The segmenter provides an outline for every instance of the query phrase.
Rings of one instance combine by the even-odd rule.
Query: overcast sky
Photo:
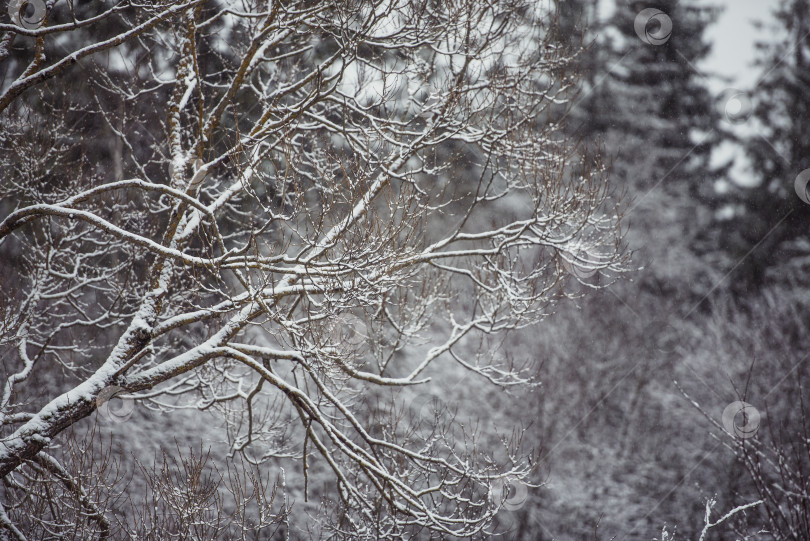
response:
[[[709,87],[718,95],[722,95],[725,89],[751,90],[756,84],[761,70],[751,66],[756,56],[754,45],[756,41],[767,38],[766,30],[776,22],[771,13],[778,5],[778,0],[703,0],[708,4],[722,5],[724,9],[716,23],[708,29],[708,36],[712,43],[711,55],[698,67],[709,75]],[[757,181],[743,150],[735,145],[727,142],[716,149],[713,155],[713,164],[719,164],[733,158],[734,163],[728,179],[718,181],[714,186],[720,191],[724,191],[727,180],[743,185],[754,185]],[[735,126],[727,126],[742,135],[756,129],[751,121]],[[753,20],[766,24],[763,30],[757,30],[752,26]],[[723,77],[730,78],[726,82]]]

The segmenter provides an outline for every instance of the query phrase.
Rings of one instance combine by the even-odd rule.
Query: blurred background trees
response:
[[[613,190],[627,193],[626,237],[637,271],[629,278],[572,306],[561,307],[536,341],[546,387],[533,398],[538,439],[546,453],[547,485],[531,495],[517,522],[534,524],[522,538],[559,539],[660,539],[663,524],[680,539],[697,539],[704,531],[705,502],[714,500],[713,521],[734,508],[763,499],[763,503],[743,510],[703,534],[705,539],[724,539],[731,534],[777,538],[801,538],[802,496],[791,498],[779,485],[800,486],[810,456],[799,412],[806,369],[807,272],[802,267],[807,239],[807,207],[793,192],[793,180],[804,168],[807,115],[806,70],[794,70],[806,56],[806,2],[782,2],[776,11],[776,24],[757,64],[763,81],[755,89],[744,89],[739,111],[729,95],[713,93],[701,66],[715,37],[709,31],[720,10],[710,2],[610,2],[611,9],[600,11],[598,2],[559,2],[563,43],[585,43],[578,65],[586,72],[566,129],[589,145],[601,140],[610,159]],[[762,412],[762,429],[754,440],[724,440],[721,416],[725,406],[743,396]],[[753,165],[748,189],[732,178],[732,164],[723,158],[720,143],[742,146]],[[641,26],[652,34],[652,43],[645,42],[636,25],[642,12],[651,8],[667,16]],[[708,423],[681,393],[686,388],[717,424]],[[757,469],[751,467],[752,448],[763,451]]]
[[[734,137],[745,150],[756,185],[743,188],[736,186],[727,196],[729,211],[719,225],[726,239],[723,248],[731,262],[751,251],[737,274],[741,288],[761,288],[777,282],[788,282],[793,287],[800,287],[807,272],[809,206],[795,196],[794,179],[810,166],[810,128],[807,121],[810,114],[810,4],[806,0],[779,1],[773,12],[773,20],[766,22],[761,21],[756,25],[770,38],[757,44],[759,54],[755,64],[759,76],[754,88],[744,89],[743,115],[739,121],[746,130]]]

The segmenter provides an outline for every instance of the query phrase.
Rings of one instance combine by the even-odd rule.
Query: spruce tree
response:
[[[708,88],[708,80],[699,67],[712,48],[706,28],[717,18],[718,7],[687,0],[658,0],[650,2],[632,2],[617,0],[614,14],[601,39],[606,75],[598,90],[600,124],[607,126],[604,137],[613,158],[613,181],[628,192],[630,206],[629,219],[631,248],[639,249],[639,261],[649,268],[640,279],[642,287],[652,287],[659,294],[702,298],[718,278],[700,257],[707,252],[708,227],[717,201],[713,184],[725,172],[710,165],[712,150],[721,142],[715,98]]]
[[[810,206],[801,200],[794,184],[797,176],[810,167],[810,0],[782,0],[774,13],[776,23],[769,35],[774,36],[771,40],[756,44],[761,56],[756,63],[762,74],[751,95],[753,117],[748,121],[753,131],[744,144],[757,184],[751,188],[737,188],[732,194],[736,209],[735,215],[723,224],[727,240],[726,247],[733,262],[745,257],[738,272],[738,282],[743,288],[758,287],[767,282],[789,280],[805,274],[800,263],[810,252],[810,244],[806,241],[807,225],[810,220]]]

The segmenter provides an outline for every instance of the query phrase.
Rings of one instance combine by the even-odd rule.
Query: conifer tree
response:
[[[795,182],[796,178],[810,167],[810,0],[782,0],[774,13],[775,23],[770,41],[757,43],[760,56],[756,63],[762,74],[750,97],[752,117],[748,123],[753,131],[744,144],[757,184],[751,188],[737,188],[731,195],[736,211],[735,216],[723,223],[728,241],[725,245],[733,261],[751,252],[741,265],[737,280],[743,287],[757,287],[764,283],[766,278],[791,280],[791,276],[802,274],[801,259],[810,253],[810,247],[805,240],[810,212],[810,206],[800,199]]]

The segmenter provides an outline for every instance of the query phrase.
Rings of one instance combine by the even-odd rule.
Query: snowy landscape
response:
[[[289,0],[4,0],[0,14],[0,531],[0,540],[177,540],[440,539],[709,541],[810,539],[810,333],[810,0]]]

